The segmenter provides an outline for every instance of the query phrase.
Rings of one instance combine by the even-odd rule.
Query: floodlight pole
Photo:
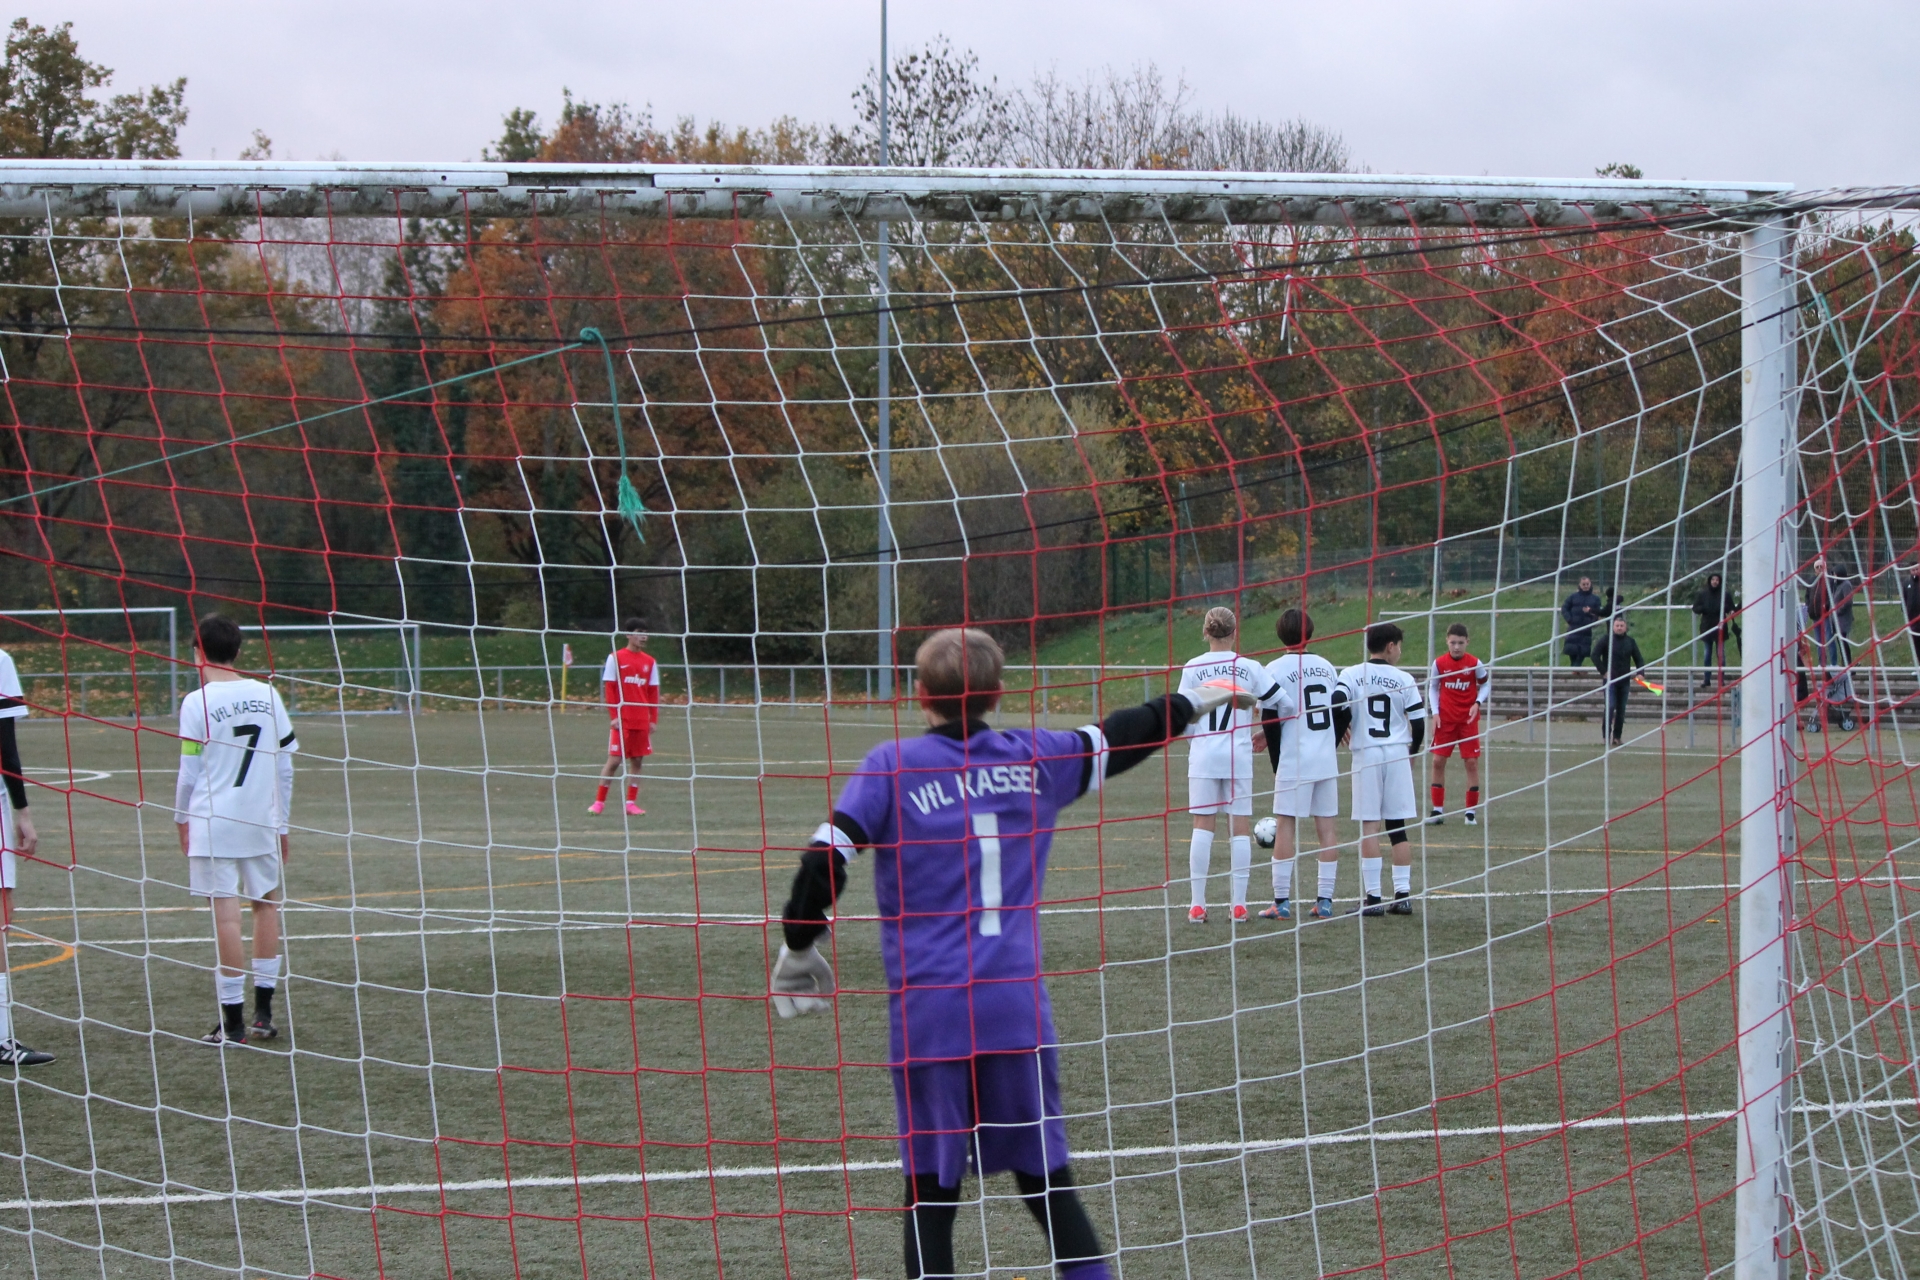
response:
[[[894,585],[893,540],[890,519],[890,356],[889,221],[881,219],[877,228],[877,273],[878,295],[877,336],[878,357],[876,478],[878,491],[877,584],[878,679],[876,697],[889,702],[894,697]],[[879,86],[878,165],[888,165],[888,0],[881,0]]]
[[[1763,220],[1742,236],[1742,431],[1741,466],[1743,619],[1741,717],[1740,916],[1736,1038],[1739,1080],[1734,1280],[1785,1280],[1787,1273],[1786,1131],[1793,1046],[1786,1004],[1790,993],[1787,940],[1790,864],[1795,842],[1790,739],[1796,716],[1789,694],[1797,540],[1792,526],[1796,405],[1793,227],[1785,216]]]

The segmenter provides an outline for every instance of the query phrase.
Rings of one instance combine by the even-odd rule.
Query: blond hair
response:
[[[993,710],[1000,700],[1005,655],[995,640],[983,630],[952,628],[934,632],[916,651],[916,678],[920,703],[946,719],[980,719]]]
[[[1204,621],[1204,634],[1212,639],[1224,639],[1235,635],[1237,631],[1237,619],[1232,609],[1222,606],[1216,606],[1207,611]]]

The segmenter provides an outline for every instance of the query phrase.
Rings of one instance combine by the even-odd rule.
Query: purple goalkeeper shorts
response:
[[[977,1138],[979,1174],[1011,1170],[1039,1176],[1068,1164],[1068,1150],[1060,1096],[1056,1050],[1044,1047],[1022,1052],[980,1054],[969,1058],[892,1067],[903,1167],[908,1178],[934,1173],[943,1187],[958,1187],[969,1167]]]

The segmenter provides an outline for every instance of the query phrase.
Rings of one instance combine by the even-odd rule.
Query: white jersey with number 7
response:
[[[1251,779],[1253,766],[1253,727],[1260,715],[1257,709],[1239,709],[1230,702],[1193,721],[1185,732],[1191,739],[1188,774],[1190,778],[1218,778]],[[1185,663],[1179,687],[1184,692],[1215,681],[1225,681],[1252,695],[1260,705],[1269,705],[1277,690],[1261,664],[1230,651],[1203,653]]]
[[[176,819],[187,827],[189,856],[243,858],[278,852],[278,836],[287,831],[292,785],[292,754],[299,745],[281,697],[269,684],[251,679],[212,681],[183,698],[180,712],[181,766],[175,801]]]

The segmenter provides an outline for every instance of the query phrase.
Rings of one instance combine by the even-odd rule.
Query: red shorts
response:
[[[1443,759],[1451,757],[1456,745],[1460,748],[1461,758],[1469,760],[1479,759],[1482,750],[1479,721],[1461,721],[1455,722],[1438,721],[1431,754]]]
[[[623,756],[628,759],[636,759],[652,754],[650,741],[651,725],[625,726],[615,723],[610,732],[609,754]]]

